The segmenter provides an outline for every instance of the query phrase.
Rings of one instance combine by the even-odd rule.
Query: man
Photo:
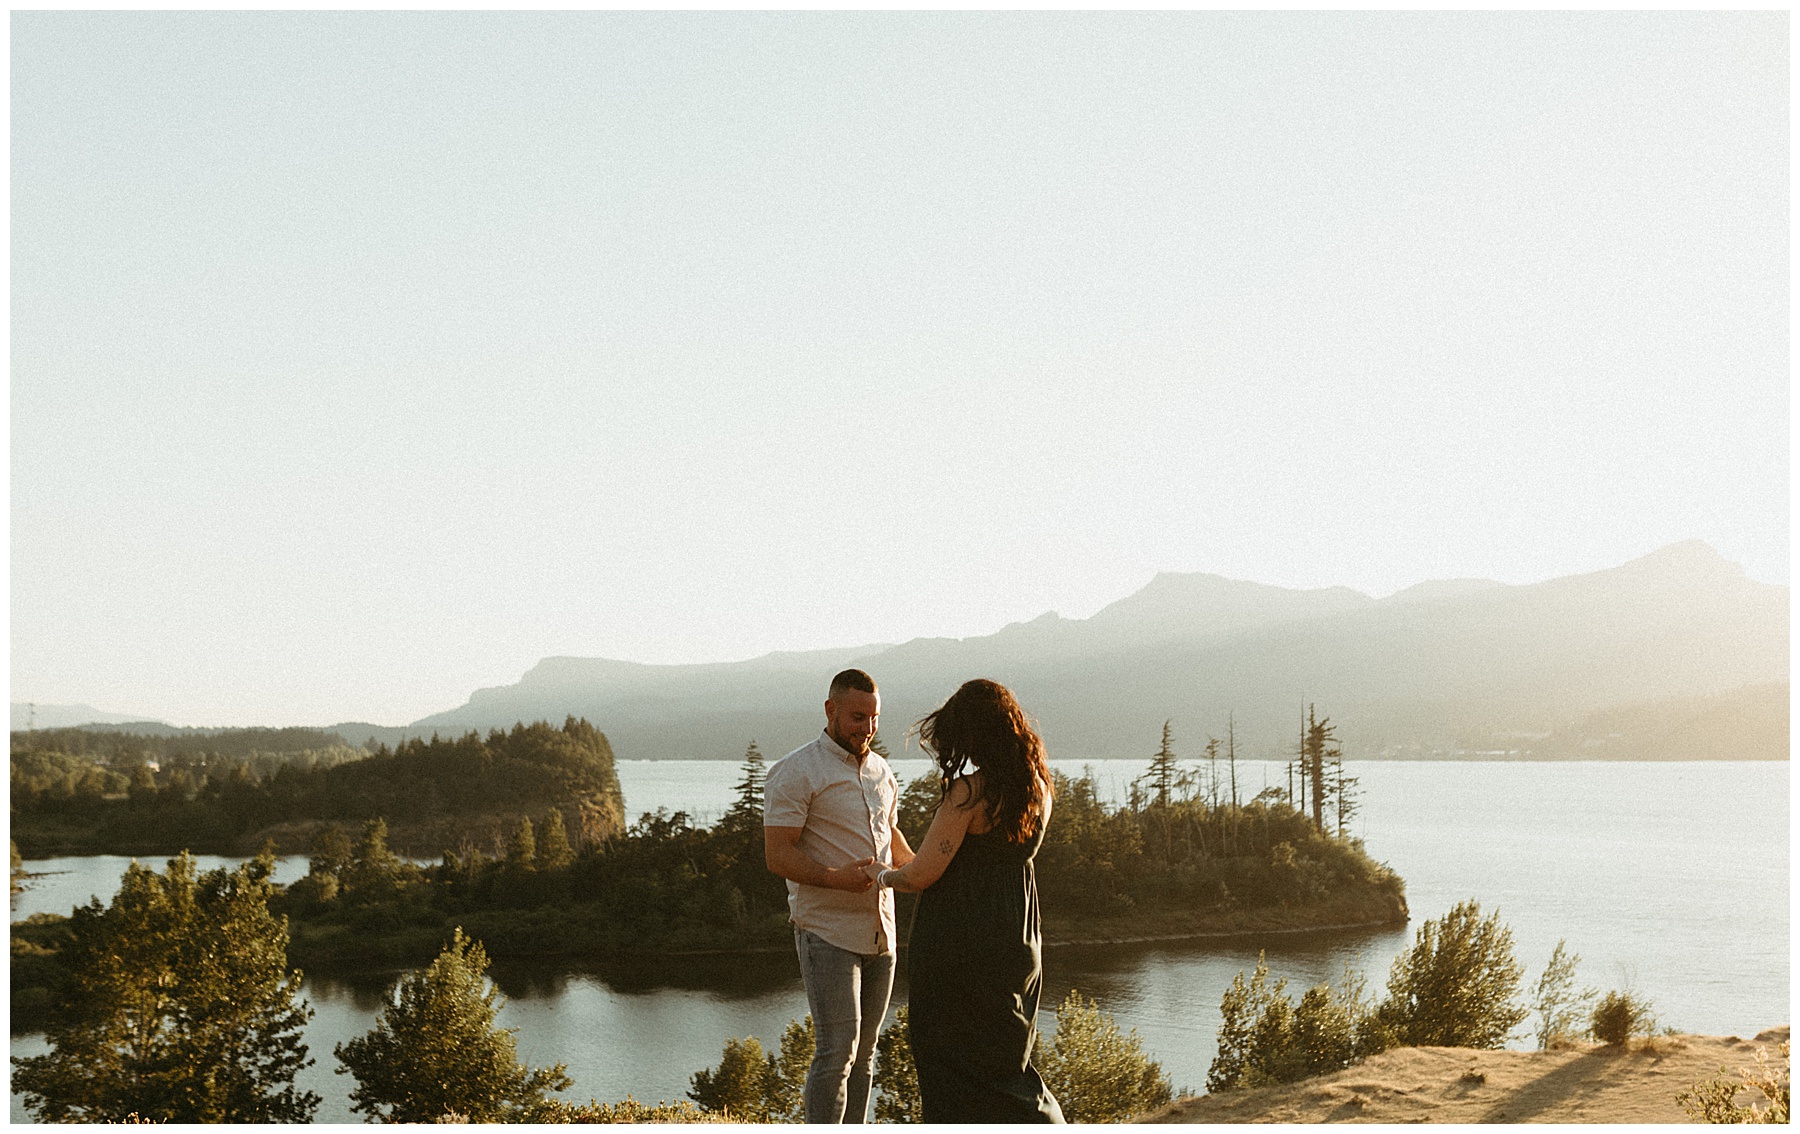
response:
[[[765,853],[767,868],[787,879],[791,920],[815,1033],[815,1052],[803,1093],[806,1122],[865,1122],[877,1042],[892,988],[895,954],[895,916],[891,890],[872,887],[861,866],[876,861],[899,867],[914,856],[897,825],[897,780],[883,758],[870,750],[881,711],[876,683],[864,671],[849,668],[833,677],[825,703],[826,725],[821,736],[771,765],[765,781]]]

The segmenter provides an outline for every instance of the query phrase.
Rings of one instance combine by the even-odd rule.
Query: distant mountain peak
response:
[[[1725,558],[1704,540],[1690,539],[1668,545],[1625,563],[1615,570],[1623,571],[1642,570],[1679,571],[1686,573],[1724,574],[1743,576],[1745,572],[1742,566]]]
[[[1358,608],[1374,601],[1367,595],[1344,586],[1302,590],[1230,578],[1212,573],[1159,572],[1142,589],[1104,608],[1087,621],[1097,630],[1167,637],[1228,632]]]

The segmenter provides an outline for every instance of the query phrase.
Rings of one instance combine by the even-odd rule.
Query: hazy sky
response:
[[[1611,566],[1677,540],[1701,537],[1763,581],[1788,581],[1788,18],[1785,13],[525,14],[129,13],[12,14],[11,688],[14,700],[79,702],[191,724],[400,723],[452,706],[556,653],[674,663],[996,629],[1050,609],[1084,618],[1167,569],[1384,594],[1433,577],[1528,581]]]

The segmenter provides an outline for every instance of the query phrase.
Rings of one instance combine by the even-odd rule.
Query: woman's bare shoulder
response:
[[[983,785],[982,773],[977,770],[958,777],[951,781],[946,799],[952,806],[960,809],[970,807],[979,798]]]

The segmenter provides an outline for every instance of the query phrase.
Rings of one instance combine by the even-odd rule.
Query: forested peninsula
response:
[[[327,759],[322,748],[301,759],[267,761],[263,752],[163,753],[128,767],[118,740],[83,740],[95,746],[80,754],[55,750],[56,733],[14,734],[12,808],[15,840],[26,853],[244,853],[265,840],[309,855],[309,874],[277,893],[272,906],[291,921],[290,962],[302,967],[423,964],[436,955],[458,926],[496,957],[628,958],[633,956],[778,950],[791,947],[784,885],[763,863],[761,816],[764,758],[752,743],[744,758],[734,804],[712,828],[696,826],[686,813],[658,811],[627,825],[609,744],[587,720],[569,719],[560,729],[541,723],[452,740],[414,741],[354,758]],[[1318,805],[1308,815],[1276,789],[1234,803],[1222,784],[1183,772],[1165,746],[1128,805],[1107,807],[1091,779],[1057,776],[1055,811],[1038,864],[1046,940],[1052,943],[1403,923],[1407,916],[1403,882],[1335,828]],[[13,927],[14,1027],[57,1002],[60,970],[55,957],[68,919],[43,914]],[[903,787],[900,826],[915,841],[923,836],[941,789],[926,775]],[[912,895],[901,895],[901,925],[908,925]]]

